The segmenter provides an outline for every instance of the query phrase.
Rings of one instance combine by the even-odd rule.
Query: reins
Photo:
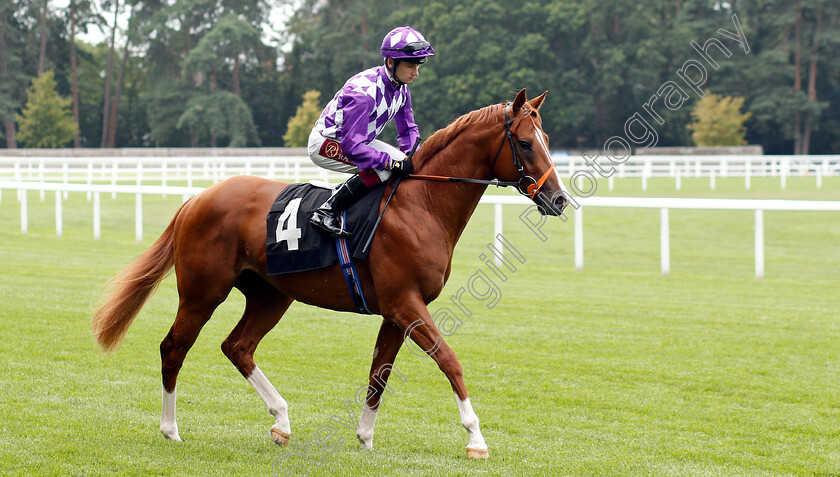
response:
[[[501,181],[497,179],[491,180],[487,180],[468,178],[462,178],[443,176],[412,174],[407,178],[442,182],[465,183],[471,183],[489,185],[494,185],[498,187],[515,187],[519,185],[519,182],[505,181]]]
[[[517,154],[510,129],[515,117],[511,114],[512,102],[508,102],[505,109],[505,134],[491,164],[491,174],[506,141],[509,144],[514,164],[520,174],[520,181],[502,181],[498,179],[486,180],[480,179],[418,174],[412,174],[397,177],[387,200],[362,250],[366,251],[371,244],[376,231],[388,206],[403,178],[407,178],[440,182],[463,183],[469,183],[487,185],[493,185],[499,187],[516,187],[519,192],[533,200],[539,192],[552,171],[554,167],[549,167],[539,180],[527,175]],[[407,157],[408,161],[412,158],[420,142],[418,137]],[[523,189],[523,180],[532,182]]]

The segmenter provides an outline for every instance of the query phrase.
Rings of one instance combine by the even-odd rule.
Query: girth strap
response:
[[[347,240],[343,237],[336,237],[335,242],[339,260],[344,277],[358,314],[373,314],[369,308],[365,298],[358,272],[357,272],[347,245]],[[341,223],[343,229],[346,216],[346,211],[341,214]]]

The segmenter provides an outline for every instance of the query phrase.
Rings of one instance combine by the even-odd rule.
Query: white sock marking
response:
[[[488,448],[481,433],[479,425],[479,420],[473,409],[469,397],[462,401],[456,394],[456,401],[458,405],[462,425],[467,431],[470,438],[470,442],[467,447],[476,450],[485,450]]]
[[[372,449],[372,441],[374,433],[374,428],[377,412],[369,407],[365,404],[363,408],[356,434],[360,442],[363,449]]]
[[[274,427],[290,435],[291,431],[288,415],[288,404],[270,382],[258,367],[255,367],[250,376],[246,379],[251,385],[267,405],[269,413],[276,418],[276,423]]]
[[[162,413],[160,429],[161,433],[168,438],[177,441],[181,441],[176,420],[177,389],[170,393],[163,389],[162,396]]]

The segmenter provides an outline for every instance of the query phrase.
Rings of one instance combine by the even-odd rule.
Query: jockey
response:
[[[383,65],[365,70],[350,78],[326,106],[315,125],[308,139],[308,154],[316,165],[334,171],[355,174],[336,189],[328,200],[317,209],[309,219],[312,224],[333,236],[350,236],[348,232],[342,229],[338,217],[341,212],[367,193],[369,189],[387,180],[393,174],[412,174],[413,166],[406,156],[419,136],[418,128],[414,121],[408,84],[419,74],[419,66],[435,53],[433,49],[418,30],[405,26],[392,29],[383,40],[380,51],[385,60]],[[385,126],[394,118],[398,134],[399,149],[376,139]]]

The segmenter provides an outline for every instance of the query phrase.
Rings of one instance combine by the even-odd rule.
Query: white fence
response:
[[[553,158],[559,172],[570,176],[577,171],[591,171],[596,177],[600,174],[592,164],[593,160],[608,178],[609,191],[614,189],[614,178],[641,177],[642,190],[647,190],[647,179],[657,177],[674,178],[676,190],[680,190],[682,178],[709,178],[710,189],[714,191],[716,178],[724,177],[743,177],[745,189],[750,189],[752,177],[779,177],[780,189],[785,189],[788,176],[811,176],[815,178],[816,187],[821,189],[823,177],[840,174],[840,155],[776,156],[759,155],[659,156],[632,156],[620,164],[614,164],[605,157],[589,158],[555,155]]]
[[[679,175],[683,177],[708,177],[713,174],[719,177],[769,176],[794,175],[831,175],[840,173],[840,155],[719,155],[639,155],[631,156],[622,164],[615,164],[604,156],[586,159],[595,162],[605,170],[615,169],[615,174],[619,177],[675,177]],[[585,169],[594,171],[593,166],[587,164],[582,156],[566,156],[554,154],[553,158],[556,165],[563,171],[568,171],[569,175],[578,170]]]
[[[41,191],[42,197],[45,191],[55,191],[55,215],[56,233],[60,238],[63,233],[63,203],[62,192],[86,192],[93,195],[93,239],[99,239],[101,235],[101,202],[100,197],[102,193],[130,193],[135,194],[135,237],[138,243],[142,241],[143,231],[142,223],[143,219],[142,196],[146,194],[165,194],[181,195],[184,201],[190,196],[200,193],[205,188],[197,187],[185,187],[137,185],[66,184],[61,183],[17,182],[0,180],[0,192],[4,189],[12,189],[17,190],[21,213],[21,233],[28,234],[28,199],[25,191],[32,190]]]
[[[277,155],[239,155],[153,156],[108,156],[72,157],[38,155],[0,156],[0,180],[55,182],[109,183],[115,185],[124,182],[138,183],[152,181],[167,185],[171,181],[185,182],[188,188],[196,181],[217,182],[234,175],[245,174],[298,182],[314,179],[326,181],[344,179],[345,175],[328,171],[314,165],[302,149],[277,149]],[[786,188],[786,179],[790,176],[815,176],[817,188],[821,187],[823,176],[840,175],[840,155],[798,156],[728,155],[724,156],[632,156],[618,166],[602,156],[592,159],[605,171],[615,170],[608,180],[611,191],[615,177],[641,177],[643,190],[647,189],[647,178],[671,177],[679,191],[683,177],[709,177],[711,189],[715,188],[715,178],[735,176],[744,178],[745,188],[749,190],[752,177],[779,177],[781,188]],[[580,156],[565,156],[557,154],[552,156],[559,172],[562,176],[570,176],[576,171],[598,172]]]
[[[583,207],[660,208],[661,272],[666,275],[670,273],[669,209],[755,210],[755,276],[760,279],[764,274],[764,239],[763,210],[808,211],[840,211],[840,201],[759,200],[745,199],[638,198],[624,197],[590,197],[574,199],[583,206],[574,210],[574,235],[575,265],[578,270],[583,269]],[[185,199],[204,190],[200,187],[187,187],[128,185],[76,184],[0,181],[0,189],[11,189],[19,191],[22,233],[28,233],[28,203],[27,194],[20,191],[34,190],[55,192],[56,223],[56,235],[62,236],[62,192],[75,191],[92,193],[93,197],[93,237],[99,240],[101,231],[100,194],[105,193],[135,193],[135,211],[136,241],[142,241],[142,194],[167,194],[180,195]],[[481,204],[495,204],[495,217],[494,238],[503,233],[502,205],[515,205],[532,206],[533,202],[521,196],[506,196],[486,195],[481,198]]]
[[[83,157],[9,156],[0,156],[0,180],[75,183],[108,183],[116,185],[122,182],[140,183],[153,181],[165,186],[172,181],[186,182],[187,187],[192,187],[195,181],[209,181],[214,183],[236,175],[256,175],[272,179],[280,179],[298,182],[314,179],[327,181],[331,179],[340,180],[346,178],[346,174],[331,172],[317,166],[303,153],[272,156],[259,155],[245,156],[109,156]]]
[[[814,211],[840,211],[840,201],[798,200],[715,199],[686,199],[635,197],[587,197],[589,198],[575,198],[582,206],[574,210],[575,222],[575,269],[583,270],[583,209],[587,207],[615,207],[660,209],[660,256],[662,275],[668,275],[671,270],[670,226],[668,219],[668,209],[755,210],[755,277],[761,279],[764,275],[764,210]],[[481,204],[496,204],[494,237],[502,233],[502,204],[514,204],[530,206],[534,203],[522,196],[488,196],[481,197]]]
[[[574,244],[575,266],[580,271],[583,267],[583,209],[589,207],[654,208],[660,208],[660,228],[661,272],[665,275],[670,274],[670,244],[669,209],[750,210],[754,210],[755,220],[755,277],[761,279],[764,275],[764,235],[763,210],[808,211],[840,211],[840,201],[763,200],[741,199],[650,198],[616,197],[574,198],[582,206],[574,210]],[[495,220],[494,237],[498,236],[503,230],[501,209],[503,204],[515,204],[532,207],[533,202],[522,196],[488,196],[482,197],[480,204],[495,204]],[[532,228],[539,225],[531,223]]]

